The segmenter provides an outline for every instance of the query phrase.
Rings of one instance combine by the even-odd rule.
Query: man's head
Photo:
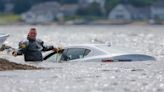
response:
[[[37,33],[36,28],[31,28],[28,34],[28,37],[31,39],[35,40],[37,35]]]

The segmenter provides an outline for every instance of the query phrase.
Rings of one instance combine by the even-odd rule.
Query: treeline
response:
[[[94,2],[89,5],[90,6],[86,8],[82,8],[78,10],[77,14],[79,15],[88,16],[92,16],[92,15],[100,17],[106,17],[111,10],[118,4],[120,3],[125,4],[131,4],[137,7],[148,6],[154,3],[155,0],[106,0],[105,3],[104,7],[101,7],[101,5],[95,2]]]
[[[106,11],[108,12],[114,7],[118,4],[121,3],[125,4],[129,4],[133,5],[137,7],[146,6],[148,6],[152,4],[156,1],[158,0],[106,0],[105,7]]]
[[[60,3],[61,4],[73,4],[78,3],[79,0],[0,0],[0,11],[3,12],[5,7],[5,4],[9,2],[13,4],[14,6],[13,12],[17,14],[19,14],[23,12],[26,12],[28,10],[34,5],[38,3],[49,1],[56,1]],[[106,0],[105,5],[105,7],[104,7],[106,11],[110,11],[113,7],[119,3],[126,3],[131,4],[137,6],[145,6],[150,5],[157,0]],[[99,5],[94,3],[95,4],[90,5],[92,6],[88,8],[91,9],[85,12],[91,13],[90,12],[95,10],[99,8]],[[82,9],[80,13],[83,14],[84,12]],[[102,13],[98,12],[96,14],[100,15]]]

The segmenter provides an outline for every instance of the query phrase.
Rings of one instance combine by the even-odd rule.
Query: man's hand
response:
[[[17,52],[15,51],[13,51],[12,54],[15,58],[17,56]]]
[[[54,48],[53,51],[55,51],[57,53],[61,53],[65,50],[63,48],[59,47],[58,48]]]

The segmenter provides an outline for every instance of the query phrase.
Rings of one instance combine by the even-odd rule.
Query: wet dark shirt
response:
[[[53,49],[55,47],[51,46],[45,46],[43,41],[38,39],[34,40],[32,40],[28,38],[26,39],[28,40],[22,41],[19,43],[19,50],[17,51],[17,55],[21,55],[24,54],[24,57],[25,61],[43,61],[42,51],[48,51]]]

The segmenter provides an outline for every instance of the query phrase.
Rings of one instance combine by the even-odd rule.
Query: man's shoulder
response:
[[[44,41],[40,39],[36,39],[36,41],[40,43],[44,43]]]
[[[35,39],[37,40],[35,41],[42,42],[44,41],[38,38],[39,39]]]

